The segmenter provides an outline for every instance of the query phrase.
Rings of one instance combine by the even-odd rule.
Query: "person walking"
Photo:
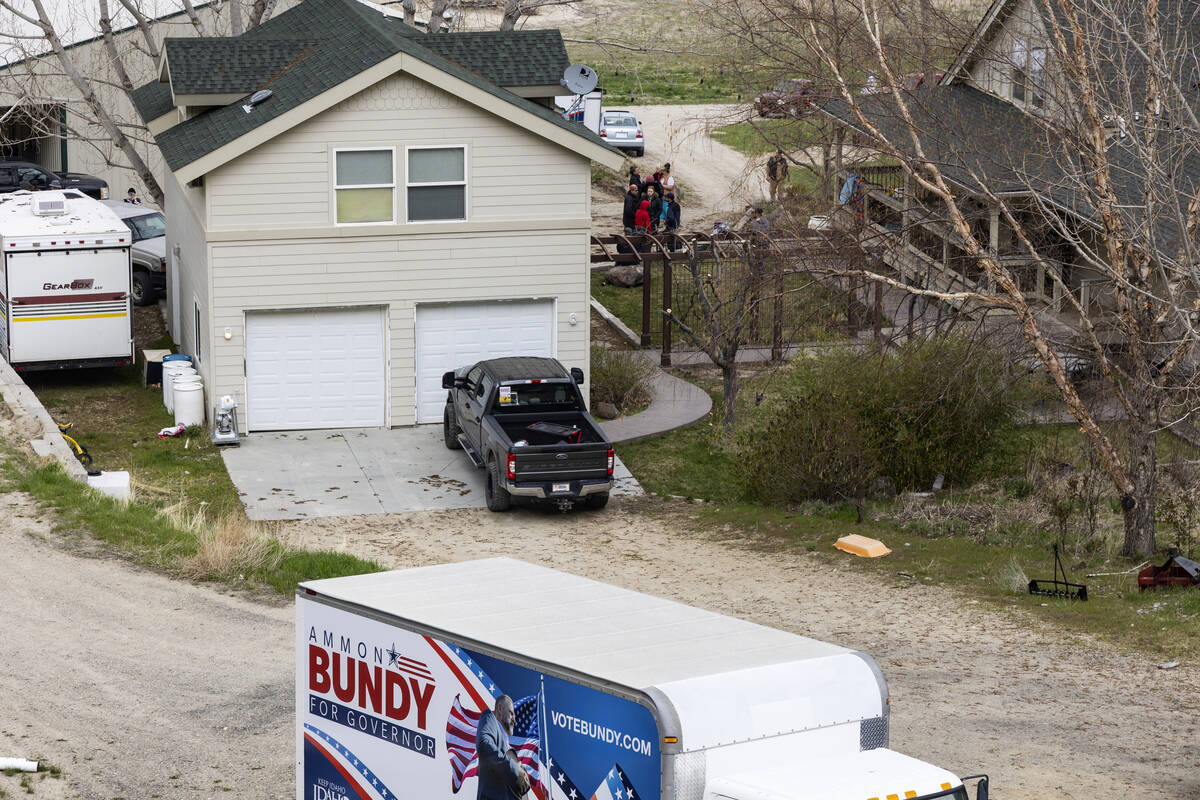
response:
[[[622,220],[624,231],[627,235],[632,233],[636,224],[635,219],[636,213],[640,206],[640,188],[638,184],[631,181],[624,199],[623,215]]]
[[[790,168],[781,148],[777,148],[775,153],[767,162],[766,169],[771,201],[777,204],[780,200],[783,186],[787,183]]]

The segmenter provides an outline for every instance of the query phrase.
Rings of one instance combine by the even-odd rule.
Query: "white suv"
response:
[[[135,305],[148,305],[154,303],[159,295],[165,291],[166,281],[166,259],[165,220],[161,212],[151,207],[126,203],[122,201],[107,200],[103,202],[117,214],[131,231],[133,240],[132,255],[133,269],[131,295]]]
[[[633,113],[623,110],[610,109],[602,112],[599,134],[607,143],[622,150],[629,151],[634,157],[640,157],[644,155],[644,138],[642,124]]]

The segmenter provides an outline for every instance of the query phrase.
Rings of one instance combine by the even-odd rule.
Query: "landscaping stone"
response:
[[[611,403],[602,401],[595,404],[594,411],[596,416],[602,419],[616,419],[619,415],[619,410]]]
[[[630,288],[641,286],[643,282],[643,273],[640,267],[628,265],[621,265],[610,268],[605,274],[605,281],[611,285],[617,286],[623,288]]]

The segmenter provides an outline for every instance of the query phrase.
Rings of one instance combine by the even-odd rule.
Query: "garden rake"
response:
[[[1055,567],[1054,578],[1050,580],[1030,580],[1028,586],[1028,594],[1035,595],[1087,601],[1087,589],[1086,585],[1069,582],[1060,558],[1058,543],[1054,543],[1053,548]]]

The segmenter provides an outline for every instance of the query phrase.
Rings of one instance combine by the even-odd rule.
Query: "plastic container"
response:
[[[189,374],[193,375],[197,374],[195,369],[190,366],[190,362],[177,361],[164,364],[162,387],[162,394],[163,402],[168,411],[174,410],[171,395],[171,390],[172,380],[178,375],[185,374]]]
[[[130,495],[130,473],[126,471],[106,471],[96,475],[88,475],[87,482],[90,487],[106,495],[122,500],[128,499]]]
[[[202,383],[196,382],[181,382],[177,381],[174,386],[174,412],[176,425],[181,424],[189,427],[195,425],[203,425],[205,420],[204,395]]]
[[[189,354],[173,353],[162,356],[161,360],[163,364],[176,361],[185,361],[189,363],[193,360]]]
[[[176,396],[178,391],[181,386],[193,384],[202,384],[202,379],[197,374],[186,373],[177,374],[172,377],[171,384],[171,393],[168,397],[169,404],[167,409],[174,413],[176,405]]]

